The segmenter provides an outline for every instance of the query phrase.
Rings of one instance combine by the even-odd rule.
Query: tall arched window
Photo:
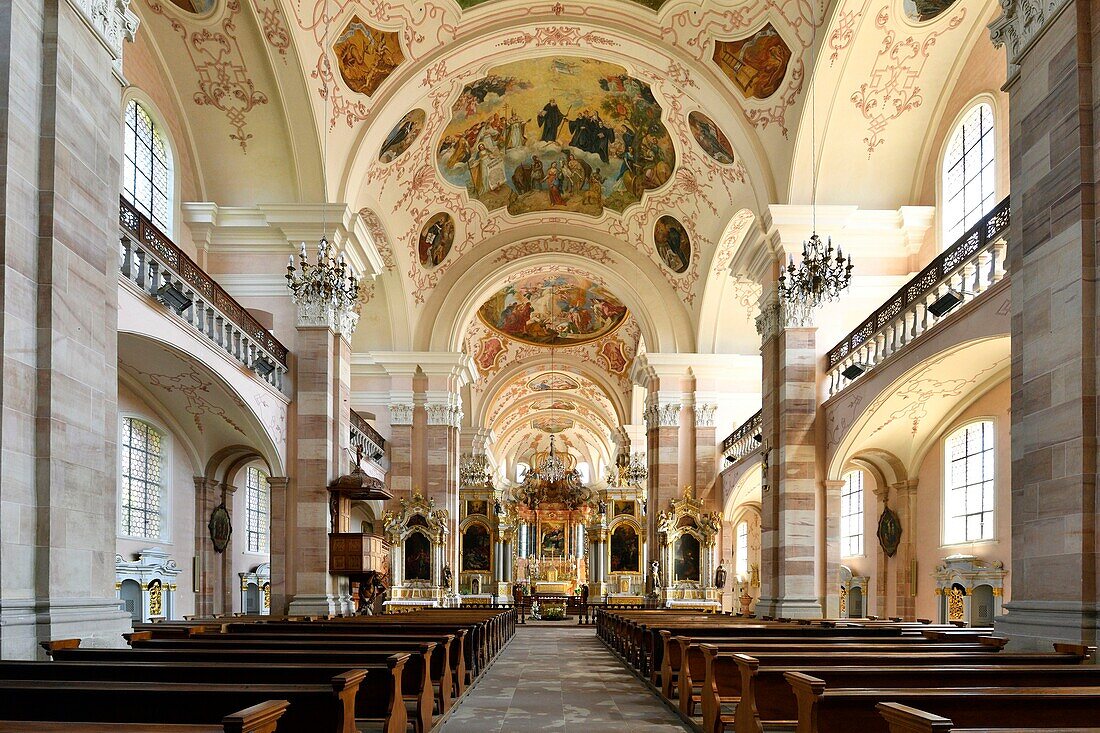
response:
[[[172,168],[166,136],[142,105],[132,98],[127,104],[125,114],[125,142],[123,170],[123,191],[125,196],[133,205],[166,233],[171,234],[171,216]]]
[[[994,207],[996,202],[994,174],[995,144],[993,110],[989,103],[979,103],[969,111],[953,132],[946,149],[943,168],[944,245],[952,244]]]
[[[979,541],[993,538],[994,484],[994,445],[993,422],[981,421],[964,426],[947,437],[945,444],[946,465],[944,509],[945,525],[944,538],[946,544]]]
[[[124,418],[122,422],[121,457],[121,499],[120,532],[127,536],[154,539],[161,539],[161,505],[163,465],[163,445],[164,437],[156,428],[141,420],[133,418]]]
[[[864,512],[863,471],[856,470],[845,474],[843,478],[844,484],[841,490],[841,554],[846,557],[863,555],[864,531]]]
[[[247,551],[251,553],[266,553],[268,549],[270,490],[267,474],[254,466],[249,466],[246,470],[246,521]]]
[[[746,521],[742,521],[737,525],[736,532],[735,563],[735,571],[736,575],[743,579],[747,577],[749,573],[748,550],[748,525]]]

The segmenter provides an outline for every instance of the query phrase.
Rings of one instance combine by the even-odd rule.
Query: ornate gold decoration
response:
[[[1003,587],[992,587],[992,595],[995,597],[1003,597]]]
[[[153,580],[148,584],[149,596],[149,608],[150,616],[158,616],[162,615],[163,609],[163,586],[160,580]]]
[[[263,603],[265,609],[270,609],[271,605],[271,586],[270,582],[263,584],[263,596],[264,600]]]
[[[947,600],[948,621],[961,621],[965,620],[965,606],[964,599],[966,595],[965,589],[956,586],[949,589]]]
[[[844,617],[847,611],[847,600],[848,592],[847,587],[841,586],[839,596],[839,612],[842,618]]]

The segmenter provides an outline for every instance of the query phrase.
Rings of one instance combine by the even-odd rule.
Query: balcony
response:
[[[936,258],[831,350],[826,355],[826,399],[838,394],[893,355],[918,340],[938,324],[951,318],[965,305],[989,291],[1007,275],[1005,258],[1011,211],[1007,197],[953,245]]]
[[[385,468],[384,463],[386,452],[386,441],[367,421],[362,415],[352,409],[351,414],[351,433],[350,442],[352,449],[357,451],[361,448],[363,456]]]
[[[188,327],[236,361],[260,380],[282,392],[289,351],[266,329],[148,219],[123,198],[120,202],[120,276],[153,298],[171,308]]]
[[[758,449],[762,442],[762,411],[758,411],[723,440],[722,448],[723,468],[728,464],[735,464],[747,456],[751,455]]]

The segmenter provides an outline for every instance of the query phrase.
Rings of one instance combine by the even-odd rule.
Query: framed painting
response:
[[[484,525],[479,523],[474,523],[467,527],[462,536],[461,571],[475,571],[488,572],[490,568],[490,537],[488,528]]]
[[[412,532],[404,541],[404,580],[409,581],[415,580],[426,581],[431,581],[431,546],[429,538],[419,532]]]
[[[615,500],[613,503],[613,517],[624,516],[636,516],[636,502],[633,500]]]
[[[673,566],[674,580],[700,582],[700,541],[693,535],[684,533],[675,541],[674,548]]]
[[[488,516],[488,499],[472,499],[466,501],[466,515],[468,516],[477,515]]]
[[[566,534],[564,522],[544,522],[541,528],[541,539],[540,546],[541,554],[545,556],[562,556],[565,554],[566,542]]]
[[[610,541],[610,569],[612,573],[626,572],[635,573],[640,572],[640,546],[638,532],[631,524],[622,523],[612,531]]]

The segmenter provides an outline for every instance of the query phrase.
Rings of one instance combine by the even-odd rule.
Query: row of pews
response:
[[[992,637],[992,631],[895,620],[791,621],[664,610],[600,611],[595,620],[598,637],[687,721],[704,733],[762,733],[766,730],[792,730],[796,733],[1019,733],[1100,733],[1100,667],[1095,666],[1094,647],[1056,643],[1049,653],[1018,653],[1005,650],[1006,639]]]
[[[364,731],[428,733],[484,671],[515,633],[515,610],[483,609],[425,609],[401,615],[321,618],[249,617],[138,624],[128,637],[129,649],[85,648],[76,638],[42,643],[52,661],[38,662],[0,661],[0,733],[60,731],[71,733],[130,733],[160,731],[174,733],[354,733]]]

